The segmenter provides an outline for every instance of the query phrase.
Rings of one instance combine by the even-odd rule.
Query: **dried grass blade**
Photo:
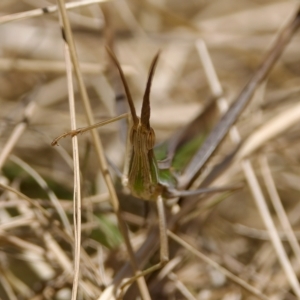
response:
[[[40,8],[29,11],[14,14],[10,15],[1,16],[0,19],[0,24],[8,23],[9,22],[21,20],[44,15],[46,14],[50,14],[58,11],[58,6],[54,5],[50,6],[49,6],[42,8]],[[96,3],[106,2],[110,0],[81,0],[83,1],[78,1],[66,3],[66,6],[65,4],[66,9],[70,9],[84,6]]]
[[[190,245],[178,236],[168,230],[168,236],[189,251],[205,262],[213,267],[223,274],[228,278],[249,292],[260,299],[266,300],[269,299],[269,298],[254,287],[248,284],[248,283],[221,266],[199,251]]]
[[[263,178],[268,192],[270,197],[281,224],[284,230],[284,234],[287,238],[294,253],[294,254],[298,261],[300,267],[300,247],[296,236],[293,230],[284,208],[281,200],[277,191],[274,180],[272,176],[271,171],[269,167],[268,161],[266,156],[260,156],[260,162],[262,173]]]
[[[260,186],[256,177],[252,166],[249,160],[242,160],[242,166],[248,183],[263,221],[267,229],[275,250],[278,258],[286,275],[291,287],[298,298],[300,298],[300,286],[296,275],[294,271],[286,253],[283,246],[276,228],[273,221],[262,192]]]

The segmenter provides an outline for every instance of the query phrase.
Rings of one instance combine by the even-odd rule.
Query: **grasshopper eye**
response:
[[[148,150],[153,149],[155,142],[155,133],[153,129],[151,127],[150,130],[147,136],[147,148]]]

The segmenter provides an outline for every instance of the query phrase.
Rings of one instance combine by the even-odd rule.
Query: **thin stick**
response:
[[[30,100],[25,109],[23,115],[23,120],[16,125],[13,130],[7,141],[0,151],[0,170],[1,170],[5,162],[15,146],[22,135],[28,126],[28,121],[34,113],[37,107],[35,100],[36,93],[38,89],[37,86],[28,97]]]
[[[29,18],[40,16],[47,14],[50,14],[58,11],[58,6],[56,5],[51,5],[53,6],[49,6],[28,11],[9,15],[1,16],[0,19],[0,24],[8,23],[9,22],[16,21]],[[108,0],[81,0],[83,1],[70,2],[65,5],[66,9],[68,9],[68,10],[73,8],[86,6],[91,4],[105,2],[110,1]]]
[[[0,71],[13,71],[27,72],[50,73],[65,73],[65,62],[57,60],[50,60],[52,61],[33,59],[6,58],[0,58]],[[95,75],[99,74],[103,74],[107,69],[106,64],[99,64],[95,63],[81,62],[80,65],[82,73]],[[132,66],[127,65],[122,65],[122,68],[125,74],[131,74],[135,72]]]
[[[35,217],[31,215],[33,214],[32,213],[28,213],[26,214],[21,215],[23,216],[18,216],[10,218],[9,221],[3,222],[0,225],[0,229],[1,231],[5,231],[12,230],[12,229],[24,226],[29,226],[36,221],[37,221]]]
[[[45,251],[46,253],[45,249],[40,246],[36,245],[16,236],[13,236],[11,233],[7,234],[5,233],[7,232],[0,232],[0,236],[7,241],[12,244],[15,245],[21,249],[28,252],[29,253],[33,253],[38,256],[39,256],[40,259],[42,259],[42,256],[46,254]]]
[[[269,195],[272,202],[281,224],[284,230],[284,234],[285,234],[297,259],[299,265],[300,267],[300,248],[295,234],[290,223],[279,196],[269,167],[268,161],[266,156],[260,156],[260,162],[262,173],[263,178]]]
[[[160,261],[163,262],[167,262],[169,259],[169,253],[168,244],[167,231],[166,233],[167,228],[165,212],[163,199],[161,195],[159,195],[157,201],[156,201],[158,213],[159,228],[160,234]]]
[[[270,237],[267,231],[262,229],[258,229],[256,228],[250,227],[237,223],[233,225],[234,230],[237,234],[241,235],[254,239],[264,240],[269,241],[270,239]],[[279,236],[282,241],[288,241],[286,231],[278,230],[278,232]],[[293,231],[298,241],[299,239],[300,241],[300,231]]]
[[[196,43],[196,45],[204,70],[212,95],[217,98],[217,102],[220,113],[225,113],[229,107],[227,99],[224,96],[224,92],[221,84],[219,80],[215,69],[209,53],[205,43],[203,40],[199,39]],[[232,141],[236,143],[239,143],[241,139],[237,130],[236,126],[232,126],[229,133]]]
[[[72,295],[71,300],[77,300],[77,295],[79,282],[80,268],[80,261],[81,239],[81,195],[80,172],[78,146],[78,140],[76,136],[72,141],[73,156],[74,176],[74,184],[73,207],[74,233],[74,272],[72,290]],[[76,114],[75,109],[74,90],[73,85],[72,66],[70,56],[70,52],[68,44],[64,41],[64,51],[66,66],[66,70],[68,91],[68,95],[70,111],[71,123],[71,128],[74,129],[76,128]],[[59,14],[59,19],[61,24],[61,14]]]
[[[249,160],[243,160],[242,165],[244,172],[257,206],[260,213],[263,221],[268,231],[279,261],[286,275],[291,287],[298,298],[300,298],[300,286],[296,275],[294,271],[286,253],[280,239],[269,210],[257,179],[254,172],[253,168]]]
[[[54,139],[51,144],[53,146],[57,145],[59,140],[68,136],[74,137],[75,136],[79,134],[83,134],[83,133],[88,131],[105,125],[119,120],[124,118],[128,117],[128,113],[126,113],[119,116],[111,118],[107,120],[98,122],[93,125],[76,129],[62,134]]]
[[[129,255],[131,266],[133,270],[134,275],[138,275],[138,266],[136,262],[134,254],[130,241],[126,225],[122,219],[121,214],[119,209],[119,205],[117,196],[116,192],[114,188],[113,182],[109,172],[102,145],[101,141],[95,129],[94,128],[91,132],[95,148],[99,162],[101,170],[111,196],[110,198],[112,206],[117,217],[121,232],[124,238],[127,250]],[[64,4],[64,0],[58,0],[58,4],[62,17],[63,24],[62,33],[63,38],[67,43],[70,48],[70,53],[80,92],[84,106],[88,123],[90,125],[95,124],[89,100],[82,76],[79,65],[76,51],[72,33],[69,21]],[[146,300],[151,299],[144,277],[139,277],[137,280],[138,285],[142,298]]]
[[[191,293],[187,288],[178,278],[175,273],[170,273],[169,275],[168,273],[168,278],[174,282],[174,284],[176,287],[187,300],[197,300]]]
[[[286,109],[285,109],[267,121],[263,124],[248,137],[241,147],[237,154],[236,159],[240,159],[248,156],[252,153],[257,150],[268,141],[276,137],[286,131],[293,126],[299,123],[300,117],[300,104],[298,103]]]
[[[269,298],[254,287],[250,285],[245,281],[240,278],[221,266],[217,263],[190,245],[178,236],[168,230],[167,232],[168,236],[192,253],[202,260],[216,269],[223,274],[228,278],[249,292],[259,298],[265,300],[269,299]]]

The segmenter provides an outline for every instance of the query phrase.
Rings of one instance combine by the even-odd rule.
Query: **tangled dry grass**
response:
[[[82,101],[82,88],[78,76],[70,77],[69,49],[62,38],[61,27],[68,33],[60,1],[51,3],[45,0],[1,0],[0,33],[1,38],[0,77],[0,166],[1,170],[0,233],[0,299],[115,299],[121,281],[131,276],[130,259],[116,218],[122,218],[129,226],[129,238],[134,251],[142,247],[136,260],[144,268],[158,262],[157,233],[153,228],[157,217],[151,212],[145,220],[145,205],[122,191],[120,180],[114,178],[119,203],[111,202],[115,194],[107,185],[111,180],[107,173],[101,173],[96,151],[89,133],[78,137],[78,147],[75,140],[63,139],[58,147],[50,147],[51,140],[70,128],[70,118],[75,121],[67,101],[73,94],[71,85],[73,81],[76,107],[76,128],[87,124]],[[119,296],[125,299],[178,299],[300,299],[300,286],[297,278],[300,273],[299,222],[300,208],[297,201],[300,189],[299,156],[299,110],[300,76],[299,60],[300,32],[296,33],[265,82],[259,86],[250,104],[239,118],[232,136],[238,131],[244,144],[227,170],[216,180],[215,185],[232,185],[244,187],[226,196],[214,195],[201,200],[181,219],[173,233],[169,233],[170,261],[164,268],[141,278]],[[219,100],[231,102],[249,79],[283,27],[294,17],[299,5],[297,1],[240,1],[226,0],[204,1],[123,1],[85,1],[68,2],[67,18],[70,22],[83,80],[96,122],[116,115],[115,95],[119,88],[113,80],[104,46],[113,40],[116,52],[127,76],[136,105],[140,107],[150,61],[158,49],[162,50],[151,94],[151,121],[159,143],[193,119],[211,98],[219,96]],[[118,122],[102,127],[99,131],[105,154],[119,167],[123,166],[125,147],[120,139]],[[218,95],[203,69],[205,46],[207,48],[224,93]],[[235,148],[228,136],[210,162],[208,169]],[[80,157],[73,167],[72,142]],[[117,203],[122,207],[116,216]]]

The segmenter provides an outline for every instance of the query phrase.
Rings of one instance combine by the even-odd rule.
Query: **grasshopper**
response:
[[[165,166],[161,170],[154,153],[155,139],[155,133],[150,124],[150,94],[152,82],[159,56],[159,51],[153,58],[150,68],[142,105],[141,116],[138,117],[126,79],[120,64],[114,53],[107,47],[108,53],[118,69],[123,85],[130,110],[132,125],[130,129],[129,138],[131,146],[131,153],[128,165],[128,174],[125,174],[122,179],[123,185],[129,188],[132,195],[138,198],[156,203],[158,214],[160,238],[160,262],[146,270],[140,273],[140,276],[150,273],[164,266],[169,260],[169,255],[166,222],[164,204],[164,200],[172,198],[184,196],[191,196],[199,194],[227,191],[233,187],[223,187],[203,188],[196,190],[177,190],[174,185],[176,178],[172,176],[172,172],[165,172]],[[66,133],[53,140],[52,145],[55,145],[61,138],[69,135],[73,136],[78,134],[120,119],[127,116],[127,113],[114,118],[87,127],[78,129]],[[130,281],[131,283],[137,278],[133,277]],[[170,162],[165,163],[168,167]]]
[[[174,182],[176,182],[176,178],[172,178],[172,173],[168,172],[168,178],[161,176],[161,172],[165,170],[165,166],[163,170],[159,168],[159,162],[156,158],[154,153],[155,139],[155,133],[150,124],[150,94],[152,82],[160,52],[155,55],[151,63],[142,105],[141,116],[138,118],[129,88],[122,69],[118,60],[113,52],[107,47],[108,53],[118,69],[123,85],[130,110],[132,125],[130,129],[129,137],[131,146],[131,153],[128,165],[128,174],[125,174],[122,179],[123,184],[130,189],[132,195],[138,198],[156,203],[158,212],[160,239],[160,262],[146,270],[141,272],[139,276],[142,276],[160,268],[169,260],[169,256],[164,201],[166,199],[184,196],[191,196],[204,193],[211,193],[227,191],[234,188],[229,187],[213,188],[203,188],[196,190],[177,190],[174,186]],[[69,135],[73,136],[78,134],[120,119],[126,117],[127,113],[114,118],[87,127],[78,129],[65,133],[52,141],[52,145],[55,145],[61,138]],[[133,277],[130,282],[134,281],[137,277]]]
[[[132,125],[130,130],[129,137],[132,148],[127,177],[124,181],[134,197],[156,202],[159,220],[160,242],[160,262],[142,273],[144,275],[157,269],[162,267],[169,259],[169,255],[166,228],[166,222],[164,208],[164,200],[173,197],[187,196],[197,194],[228,190],[230,188],[207,188],[191,191],[181,191],[177,190],[171,185],[169,185],[165,178],[160,177],[160,171],[159,164],[154,154],[155,138],[155,133],[150,124],[150,93],[152,81],[159,56],[159,51],[153,58],[150,68],[142,105],[140,118],[137,116],[129,88],[121,67],[114,53],[109,49],[107,49],[110,56],[114,62],[118,69],[124,88],[129,106],[132,119]],[[174,177],[169,179],[174,182]]]

